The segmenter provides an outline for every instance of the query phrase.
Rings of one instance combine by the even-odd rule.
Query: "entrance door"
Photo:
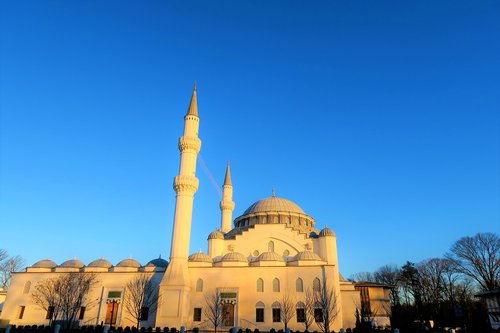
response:
[[[222,311],[223,315],[222,325],[227,327],[231,327],[234,326],[234,304],[229,303],[225,303],[224,302]]]
[[[111,302],[107,304],[107,309],[106,313],[105,324],[111,325],[115,325],[116,323],[117,316],[118,312],[118,303],[116,302]]]

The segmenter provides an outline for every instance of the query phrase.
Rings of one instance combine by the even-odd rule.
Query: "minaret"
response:
[[[198,137],[199,121],[197,106],[196,84],[195,84],[187,114],[184,118],[184,134],[180,137],[178,145],[181,157],[180,162],[179,175],[174,178],[173,187],[176,194],[176,201],[172,237],[170,261],[164,276],[161,282],[160,291],[162,298],[169,299],[168,306],[160,306],[159,313],[159,322],[177,323],[178,327],[186,322],[189,309],[189,302],[190,282],[188,270],[188,257],[194,195],[198,188],[199,182],[195,175],[196,171],[196,160],[201,147],[201,141]],[[174,300],[179,300],[176,305]]]
[[[220,203],[221,215],[221,232],[225,233],[229,232],[232,228],[232,215],[235,205],[236,204],[232,201],[233,189],[231,179],[230,169],[230,165],[228,161],[224,182],[223,189],[223,197]]]

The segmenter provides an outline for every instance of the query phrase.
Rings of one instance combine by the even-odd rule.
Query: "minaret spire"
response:
[[[188,110],[187,115],[191,115],[198,116],[197,96],[196,91],[196,83],[195,81],[189,108],[188,106]]]
[[[221,232],[225,233],[229,232],[232,228],[231,229],[232,221],[232,215],[235,205],[235,204],[232,200],[233,189],[232,184],[230,170],[230,165],[228,160],[225,176],[223,188],[223,197],[220,203],[221,215]]]

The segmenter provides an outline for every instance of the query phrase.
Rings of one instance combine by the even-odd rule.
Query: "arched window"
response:
[[[263,279],[259,278],[257,281],[257,292],[264,292],[264,283]]]
[[[269,241],[268,246],[268,252],[274,252],[274,243],[273,241]]]
[[[262,219],[262,223],[265,224],[267,224],[267,218],[265,215]]]
[[[264,310],[265,306],[263,302],[259,301],[260,302],[257,302],[255,306],[256,310],[256,322],[263,322],[265,321],[264,314]]]
[[[28,294],[30,292],[31,282],[29,281],[27,281],[24,286],[23,294]]]
[[[273,281],[273,292],[280,292],[280,282],[278,278],[275,278]]]
[[[317,292],[321,291],[321,287],[319,278],[315,278],[313,281],[313,291]]]
[[[281,320],[281,306],[279,302],[275,301],[272,305],[272,312],[273,322],[280,322]]]
[[[305,304],[302,302],[298,302],[296,305],[296,314],[297,322],[303,323],[306,321]]]
[[[296,283],[296,292],[301,292],[305,291],[303,289],[303,280],[301,278],[297,278]]]
[[[202,279],[198,279],[196,285],[196,292],[203,292],[203,281]]]

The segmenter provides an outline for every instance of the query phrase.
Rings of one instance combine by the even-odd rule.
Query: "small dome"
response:
[[[329,236],[335,236],[335,234],[332,230],[327,227],[325,227],[325,228],[321,230],[319,235],[320,237]]]
[[[77,259],[70,259],[72,260],[68,260],[62,263],[59,267],[64,267],[77,268],[81,268],[85,266],[84,263]]]
[[[265,252],[261,254],[260,254],[256,260],[257,261],[284,261],[283,259],[278,253],[274,252]]]
[[[283,198],[274,197],[274,196],[272,197],[263,199],[256,202],[249,207],[243,214],[244,215],[261,212],[289,212],[303,214],[305,215],[305,213],[298,205],[291,201]]]
[[[146,266],[163,267],[167,267],[168,265],[168,261],[160,257],[152,260],[148,262]]]
[[[212,258],[208,255],[204,253],[200,252],[196,253],[195,253],[189,256],[189,261],[192,262],[204,262],[211,263],[213,262]]]
[[[236,261],[243,262],[248,262],[248,259],[242,254],[238,252],[230,252],[226,254],[221,258],[222,263],[223,262],[232,262]]]
[[[115,266],[118,267],[129,267],[138,268],[141,266],[139,262],[131,258],[129,258],[121,261]]]
[[[208,239],[224,239],[224,236],[220,231],[216,230],[209,234]]]
[[[322,259],[315,253],[311,251],[302,251],[304,252],[299,252],[298,254],[294,256],[293,261],[299,261],[297,260],[306,261],[321,261]]]
[[[316,232],[312,231],[311,231],[309,235],[310,238],[318,238],[318,236]]]
[[[112,263],[107,260],[103,258],[102,258],[95,260],[88,264],[88,267],[99,267],[108,268],[112,267]]]
[[[57,266],[57,264],[53,261],[49,259],[43,259],[45,260],[41,260],[32,265],[31,267],[38,268],[53,268]]]

